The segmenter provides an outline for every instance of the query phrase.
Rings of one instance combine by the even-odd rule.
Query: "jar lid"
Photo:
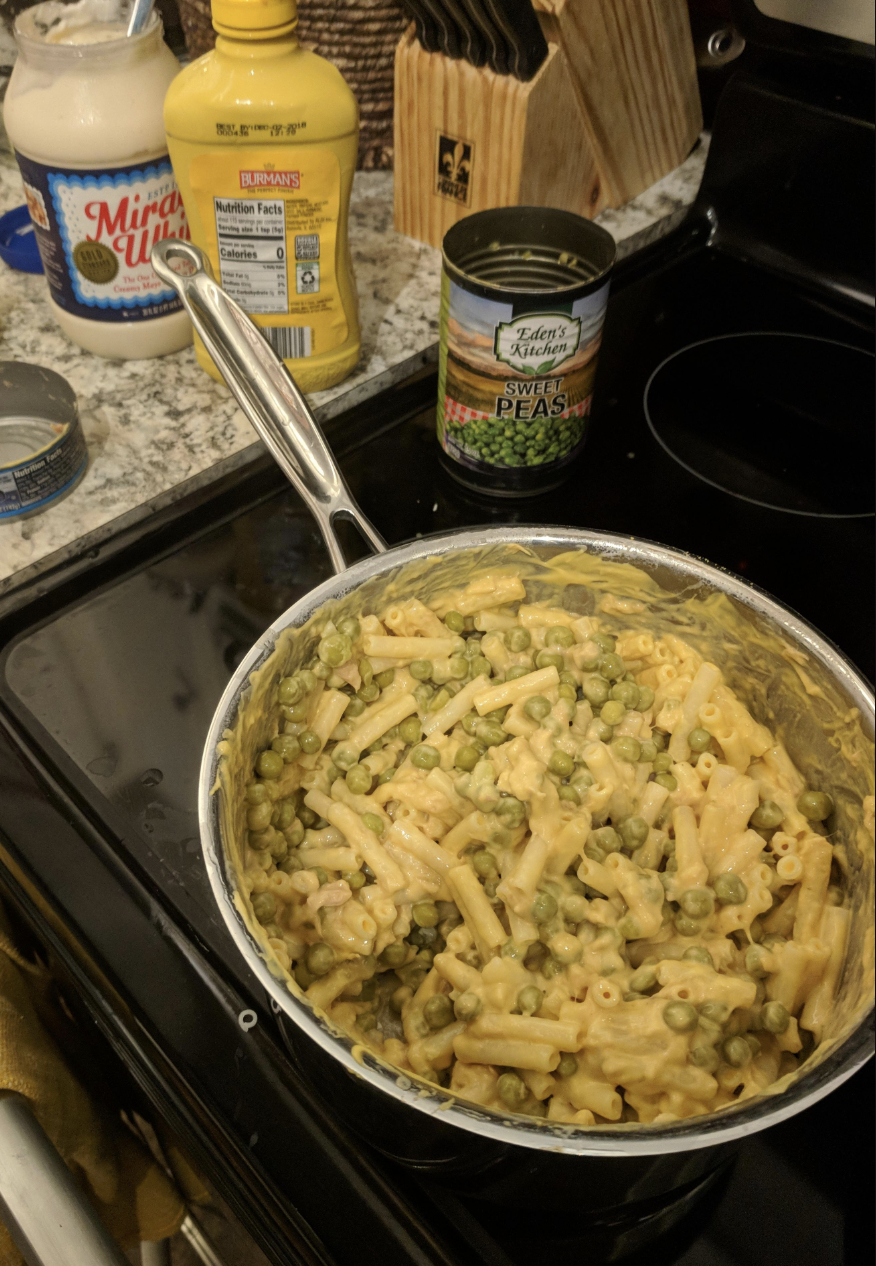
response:
[[[43,273],[43,267],[37,244],[34,228],[27,206],[22,205],[4,214],[0,219],[0,257],[8,265],[16,270],[33,273]]]
[[[212,0],[212,24],[220,34],[242,35],[248,33],[257,38],[286,34],[297,25],[297,0]]]

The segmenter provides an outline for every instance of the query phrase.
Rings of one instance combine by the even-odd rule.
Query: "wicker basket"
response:
[[[359,169],[390,169],[393,164],[393,123],[394,57],[397,43],[409,20],[398,0],[298,0],[298,34],[303,46],[323,56],[337,66],[357,98],[360,108]],[[195,58],[212,48],[216,37],[210,20],[210,0],[179,0],[180,15],[189,54]]]

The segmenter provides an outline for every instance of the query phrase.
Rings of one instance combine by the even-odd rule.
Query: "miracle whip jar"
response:
[[[168,156],[162,114],[166,89],[181,68],[164,42],[160,18],[154,13],[142,34],[126,39],[121,0],[80,0],[72,5],[51,0],[20,13],[14,28],[19,52],[6,95],[3,118],[21,170],[25,194],[46,275],[52,312],[65,334],[84,349],[109,358],[149,358],[177,350],[191,342],[191,327],[178,296],[158,279],[150,264],[151,247],[162,237],[189,238],[183,207]]]
[[[611,234],[574,213],[551,208],[509,207],[477,212],[453,225],[444,237],[440,324],[437,432],[445,467],[463,484],[479,491],[514,497],[539,492],[558,486],[584,442],[616,246]]]

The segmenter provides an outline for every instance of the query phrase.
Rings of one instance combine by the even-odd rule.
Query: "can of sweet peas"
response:
[[[616,246],[609,232],[572,212],[540,207],[505,207],[476,213],[456,223],[443,240],[437,430],[444,463],[457,480],[474,489],[506,496],[525,495],[557,487],[584,443]]]

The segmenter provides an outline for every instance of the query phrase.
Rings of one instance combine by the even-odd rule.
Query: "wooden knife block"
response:
[[[504,205],[542,205],[567,209],[591,218],[604,208],[623,205],[683,161],[701,129],[702,121],[686,0],[535,0],[550,52],[534,78],[527,83],[438,54],[428,54],[415,38],[413,23],[402,36],[395,54],[395,229],[438,247],[448,227],[472,212]]]

